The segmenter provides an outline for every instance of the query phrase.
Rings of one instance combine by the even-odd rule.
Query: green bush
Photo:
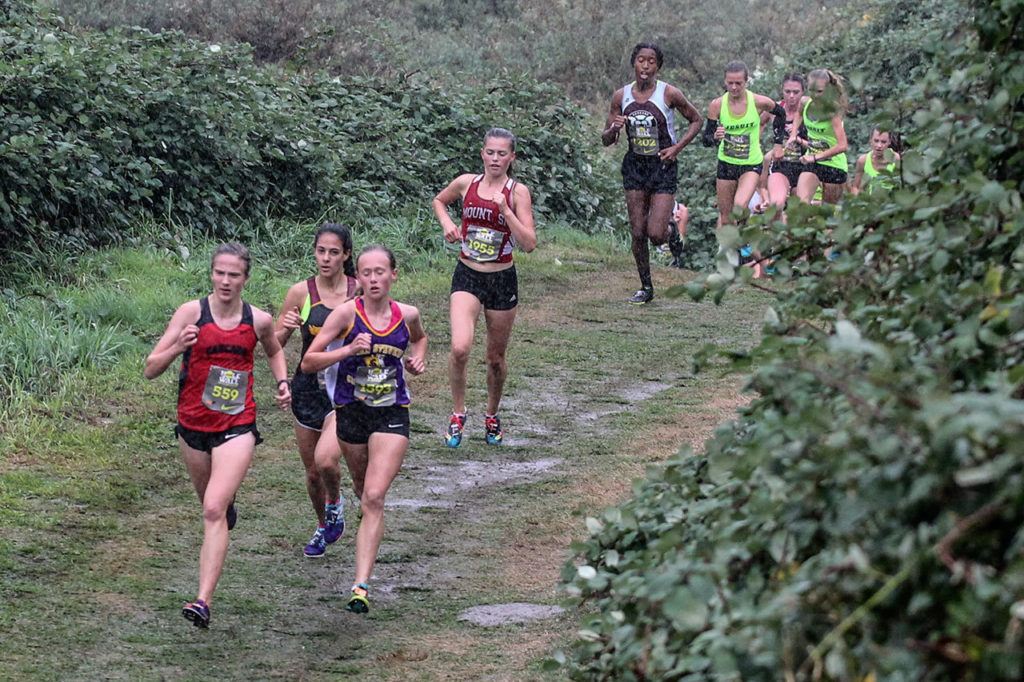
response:
[[[636,485],[634,498],[588,522],[590,536],[564,574],[572,590],[597,608],[566,658],[575,679],[744,680],[1018,680],[1024,678],[1024,222],[1021,211],[1024,170],[1024,8],[1019,3],[975,4],[974,31],[932,47],[935,60],[891,106],[891,111],[914,110],[913,148],[904,165],[905,187],[880,196],[851,198],[839,213],[811,208],[792,211],[788,223],[726,231],[719,270],[691,287],[692,294],[721,296],[736,277],[735,246],[744,241],[778,255],[779,296],[766,315],[763,339],[750,354],[726,353],[734,370],[750,371],[754,398],[733,423],[721,426],[702,457],[680,455]],[[834,261],[820,257],[826,246],[835,249]],[[701,360],[710,361],[720,350],[710,348]]]
[[[273,67],[255,67],[247,47],[200,44],[174,32],[153,34],[140,29],[77,35],[63,30],[57,18],[26,10],[0,29],[0,229],[4,250],[58,238],[78,248],[113,241],[140,217],[167,217],[209,233],[224,234],[229,226],[276,217],[312,217],[329,211],[353,222],[392,215],[406,206],[429,206],[430,197],[458,173],[478,169],[482,133],[493,124],[511,128],[523,139],[515,172],[532,188],[539,217],[565,216],[587,230],[602,226],[600,207],[612,190],[611,180],[593,175],[587,156],[594,143],[585,128],[583,112],[565,100],[555,88],[518,77],[496,75],[484,84],[452,91],[423,79],[333,78],[319,72],[305,77]]]

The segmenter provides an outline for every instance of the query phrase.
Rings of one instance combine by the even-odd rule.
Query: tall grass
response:
[[[59,244],[53,244],[56,257],[31,254],[10,264],[4,275],[4,287],[0,300],[0,433],[42,408],[49,414],[88,398],[81,389],[84,377],[120,363],[138,363],[161,333],[174,310],[183,302],[209,294],[209,258],[216,244],[209,238],[174,225],[166,226],[151,222],[139,224],[124,238],[128,246],[75,255],[61,253]],[[237,235],[252,235],[244,240],[254,256],[252,274],[245,291],[245,299],[274,315],[289,285],[313,273],[312,237],[323,221],[347,222],[342,216],[326,215],[311,223],[269,220],[256,224],[236,224]],[[445,242],[432,212],[422,207],[386,217],[357,216],[352,226],[356,252],[373,242],[393,249],[402,272],[435,271],[446,277],[455,253]]]
[[[121,357],[126,349],[133,345],[118,324],[90,323],[78,316],[65,314],[66,302],[56,300],[42,301],[32,299],[13,306],[7,303],[0,304],[0,323],[5,328],[0,340],[0,422],[5,422],[29,404],[29,400],[65,396],[74,390],[81,371],[109,367]]]

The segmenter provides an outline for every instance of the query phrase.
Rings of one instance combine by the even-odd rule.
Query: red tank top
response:
[[[461,259],[484,263],[490,262],[501,263],[512,263],[512,252],[516,243],[495,202],[481,198],[477,190],[484,176],[479,174],[471,183],[462,202],[462,236]],[[502,189],[508,206],[513,207],[513,191],[516,183],[510,177]]]
[[[251,306],[243,302],[242,318],[238,326],[230,330],[221,329],[214,321],[207,297],[200,300],[201,311],[200,318],[196,323],[199,328],[197,342],[184,353],[179,377],[178,420],[184,428],[202,432],[221,432],[233,427],[256,423],[256,407],[253,395],[253,352],[257,341]]]

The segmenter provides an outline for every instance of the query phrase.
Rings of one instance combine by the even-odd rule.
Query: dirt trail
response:
[[[448,411],[445,369],[447,334],[443,305],[424,309],[432,344],[428,374],[414,382],[412,449],[387,501],[387,529],[372,584],[370,617],[349,615],[341,607],[351,579],[356,513],[346,510],[350,531],[320,560],[304,560],[300,550],[313,528],[287,415],[268,414],[261,428],[268,438],[238,498],[241,514],[214,607],[214,624],[208,632],[189,628],[176,611],[193,590],[200,525],[186,483],[159,495],[157,511],[123,521],[127,538],[104,549],[93,570],[115,557],[124,578],[110,587],[111,620],[75,669],[77,678],[188,679],[195,677],[329,679],[358,675],[362,679],[524,680],[544,677],[539,664],[576,627],[574,610],[523,623],[485,627],[459,618],[468,608],[507,603],[560,606],[557,582],[570,542],[583,536],[583,518],[621,500],[645,467],[676,452],[682,444],[698,445],[742,403],[737,379],[690,373],[688,358],[708,339],[742,347],[759,326],[763,301],[752,294],[737,295],[720,307],[661,297],[641,310],[623,302],[635,286],[628,262],[621,258],[612,269],[596,257],[530,276],[529,259],[522,267],[523,306],[510,350],[511,375],[502,411],[509,438],[501,448],[485,446],[482,435],[483,378],[480,336],[474,352],[469,395],[470,419],[466,442],[458,451],[443,447],[440,434]],[[688,276],[660,268],[654,274],[662,289]]]

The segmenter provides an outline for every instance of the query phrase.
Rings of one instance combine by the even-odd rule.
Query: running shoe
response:
[[[450,448],[457,448],[461,444],[466,416],[465,414],[452,413],[445,439],[446,445]]]
[[[335,504],[329,504],[325,505],[325,516],[324,539],[327,544],[331,544],[335,542],[343,535],[345,528],[345,523],[342,502]]]
[[[326,550],[325,527],[318,527],[309,542],[304,549],[304,555],[309,558],[315,558],[323,556]]]
[[[182,615],[196,626],[202,628],[208,628],[210,620],[210,609],[204,600],[197,600],[187,604],[182,608]]]
[[[652,287],[644,287],[634,293],[633,296],[627,299],[628,302],[637,305],[643,305],[651,301],[654,297],[654,292]]]
[[[232,500],[228,507],[226,511],[226,516],[227,526],[229,531],[235,527],[237,520],[237,510],[235,506],[234,500]]]
[[[365,583],[357,583],[351,587],[351,594],[345,608],[349,611],[354,613],[365,614],[369,612],[368,585]]]
[[[503,437],[503,431],[501,427],[500,420],[497,415],[485,415],[486,442],[490,445],[500,445]]]

